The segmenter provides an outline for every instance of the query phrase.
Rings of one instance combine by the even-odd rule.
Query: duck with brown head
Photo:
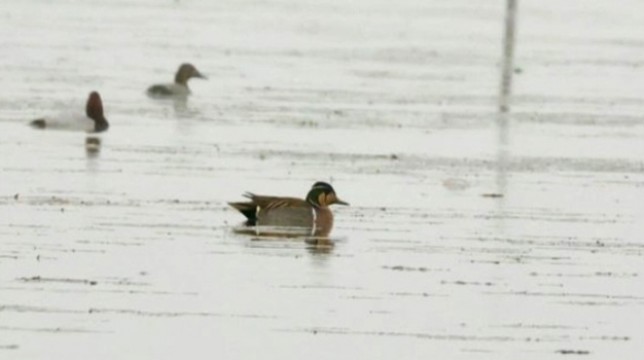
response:
[[[208,79],[204,75],[199,72],[196,67],[189,63],[185,63],[180,65],[175,75],[174,83],[164,84],[158,84],[150,86],[147,90],[148,95],[154,97],[186,96],[190,94],[190,90],[188,86],[188,80],[195,78]]]
[[[295,228],[303,229],[308,235],[323,236],[329,236],[333,226],[333,215],[329,207],[334,204],[343,205],[349,205],[348,203],[339,199],[331,185],[324,182],[316,182],[309,191],[305,199],[289,197],[266,196],[249,193],[244,195],[251,200],[247,202],[232,202],[228,204],[241,212],[247,219],[245,226],[257,226]]]
[[[94,133],[106,131],[110,126],[104,115],[103,106],[100,94],[95,91],[90,93],[86,104],[85,115],[77,114],[67,115],[55,117],[49,117],[41,118],[31,121],[30,125],[36,128],[43,129],[70,130],[71,131],[82,131]]]

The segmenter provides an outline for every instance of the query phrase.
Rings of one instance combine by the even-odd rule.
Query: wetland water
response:
[[[639,359],[644,349],[644,289],[641,284],[644,255],[644,166],[642,162],[644,127],[644,5],[639,1],[520,1],[511,112],[499,116],[498,99],[504,7],[503,1],[183,1],[108,1],[21,1],[0,5],[0,71],[4,86],[0,91],[0,359],[112,359],[251,358],[490,359]],[[329,181],[350,207],[336,207],[332,246],[317,246],[291,239],[259,239],[232,231],[244,218],[225,202],[242,200],[244,191],[302,197],[317,180]],[[86,152],[84,134],[29,129],[27,121],[41,116],[82,107],[91,90],[100,90],[110,127],[98,152]],[[191,80],[192,95],[186,102],[149,99],[143,94],[149,84],[171,80],[178,63],[192,61],[210,80]]]

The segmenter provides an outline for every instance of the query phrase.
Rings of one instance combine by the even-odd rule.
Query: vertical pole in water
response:
[[[518,0],[506,0],[506,10],[504,34],[503,47],[502,69],[501,78],[501,85],[499,105],[499,109],[501,112],[505,112],[509,111],[509,100],[512,88],[513,63],[515,42],[515,33],[517,10],[517,4]]]
[[[499,100],[499,115],[497,124],[498,130],[498,139],[496,179],[497,189],[497,193],[502,196],[498,204],[499,221],[497,225],[500,232],[504,230],[505,206],[504,198],[509,196],[507,180],[509,151],[508,147],[509,139],[508,113],[510,109],[510,100],[512,89],[512,81],[514,66],[513,64],[514,54],[518,0],[506,0],[506,7],[503,46],[500,89]]]

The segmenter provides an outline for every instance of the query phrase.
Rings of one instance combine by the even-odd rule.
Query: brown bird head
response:
[[[86,105],[86,115],[90,118],[95,120],[100,119],[104,117],[102,102],[101,98],[98,92],[94,91],[89,94],[89,96]]]
[[[206,77],[197,70],[192,64],[188,63],[183,63],[179,68],[175,76],[175,83],[179,84],[186,85],[188,80],[191,78],[199,78],[206,79]]]
[[[102,101],[100,96],[98,92],[94,91],[89,94],[89,96],[86,105],[86,116],[95,121],[95,131],[98,132],[104,131],[108,129],[109,125],[106,118],[104,116]]]
[[[348,205],[350,204],[339,199],[336,194],[332,186],[325,182],[316,182],[312,187],[306,197],[306,201],[312,205],[316,207],[327,207],[334,204],[344,205]]]

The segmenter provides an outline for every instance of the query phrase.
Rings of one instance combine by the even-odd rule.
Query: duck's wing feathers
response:
[[[310,206],[307,202],[301,199],[289,197],[263,196],[250,193],[247,193],[243,195],[251,200],[250,201],[244,202],[230,202],[229,205],[242,213],[247,219],[246,225],[253,226],[258,224],[258,216],[261,212],[264,216],[271,212],[273,213],[278,209],[305,209]]]
[[[152,96],[156,95],[159,96],[169,96],[173,94],[169,87],[165,85],[153,85],[148,88],[147,93]]]
[[[274,209],[288,207],[292,207],[296,208],[303,207],[309,207],[308,203],[304,200],[298,198],[290,197],[284,197],[270,196],[258,195],[251,193],[246,193],[244,196],[250,199],[252,203],[254,203],[256,207],[258,206],[262,209]]]

